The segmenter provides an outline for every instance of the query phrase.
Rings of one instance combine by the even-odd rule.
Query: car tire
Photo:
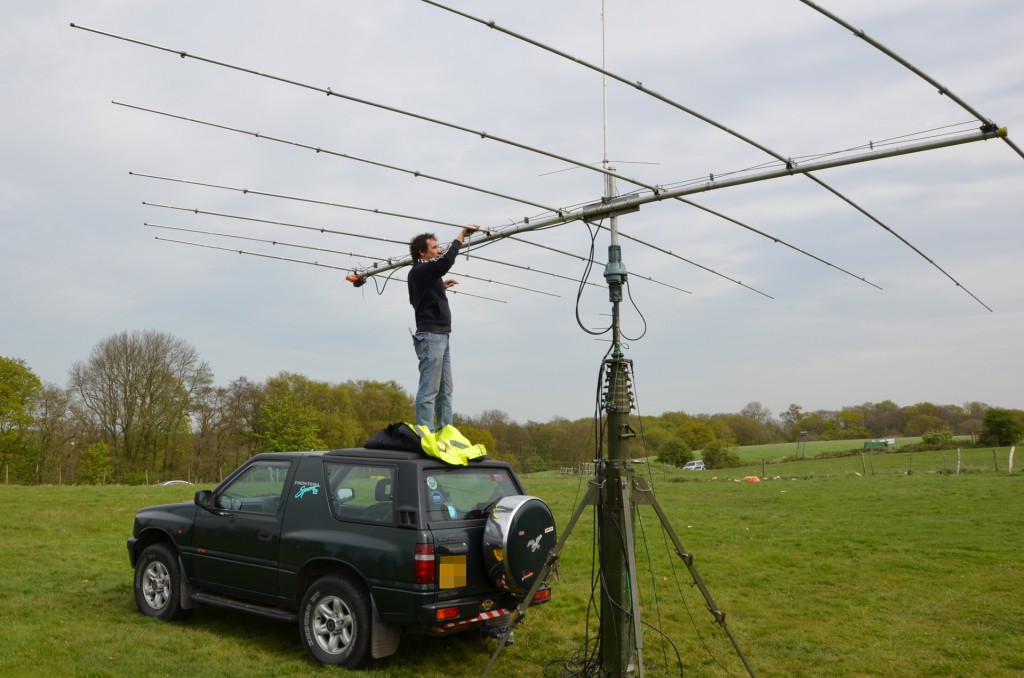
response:
[[[308,653],[319,664],[337,665],[352,669],[361,668],[371,660],[371,608],[368,596],[362,587],[345,578],[331,576],[318,579],[307,590],[302,600],[300,623],[301,638]]]
[[[134,581],[134,593],[138,609],[143,615],[169,621],[181,620],[188,616],[189,611],[181,607],[181,572],[177,557],[169,547],[163,544],[154,544],[144,550],[136,562]]]

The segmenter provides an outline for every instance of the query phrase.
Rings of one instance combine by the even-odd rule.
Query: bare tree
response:
[[[234,381],[227,387],[205,387],[193,401],[192,428],[192,454],[191,469],[198,478],[221,480],[226,470],[230,471],[259,450],[258,440],[262,414],[262,405],[265,399],[264,388],[243,377]]]
[[[758,401],[754,401],[747,404],[739,413],[763,424],[766,424],[770,422],[772,415],[771,411],[765,407]]]
[[[196,349],[186,342],[171,335],[155,331],[126,331],[103,340],[94,347],[87,361],[74,363],[70,371],[69,388],[73,391],[113,449],[115,458],[126,469],[172,471],[179,463],[187,448],[193,398],[212,383],[212,373],[207,363],[201,360]]]

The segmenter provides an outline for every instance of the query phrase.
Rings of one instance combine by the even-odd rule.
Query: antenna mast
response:
[[[608,160],[607,75],[603,75],[604,139],[604,192],[602,201],[608,210],[610,238],[608,258],[604,274],[612,307],[612,347],[603,364],[603,388],[601,406],[607,415],[606,456],[598,459],[596,483],[587,496],[593,496],[597,507],[601,592],[599,642],[600,677],[607,678],[644,678],[643,644],[640,591],[637,575],[634,508],[639,504],[648,504],[655,510],[663,528],[676,547],[715,620],[723,629],[751,678],[756,676],[716,604],[693,565],[693,556],[684,549],[649,485],[636,479],[629,453],[630,440],[637,435],[630,425],[633,397],[630,376],[632,361],[625,357],[622,348],[620,306],[628,274],[622,260],[617,215],[638,211],[639,206],[623,205],[621,209],[614,209],[618,199],[614,169]],[[602,0],[602,67],[605,71],[605,4]],[[562,538],[566,540],[579,513],[578,509]],[[553,549],[551,557],[557,558],[560,544]]]
[[[600,663],[602,675],[616,677],[632,675],[643,666],[640,630],[640,607],[636,577],[632,500],[633,470],[629,460],[629,440],[636,436],[629,423],[632,401],[629,378],[630,362],[622,353],[620,308],[627,272],[622,260],[616,212],[610,214],[610,241],[604,274],[612,307],[612,348],[603,365],[604,383],[602,406],[607,414],[607,456],[598,462],[601,491],[598,501],[601,585]],[[609,204],[619,197],[608,151],[608,76],[602,75],[603,99],[603,129],[604,203]],[[602,0],[601,22],[602,32],[602,66],[606,65],[606,2]]]

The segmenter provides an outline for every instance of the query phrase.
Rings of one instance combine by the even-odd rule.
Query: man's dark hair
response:
[[[410,252],[413,262],[418,261],[420,258],[421,253],[427,249],[427,240],[436,240],[436,236],[432,233],[423,233],[416,236],[410,241]]]

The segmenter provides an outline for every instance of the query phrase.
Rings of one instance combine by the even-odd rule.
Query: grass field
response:
[[[1024,676],[1024,473],[994,473],[990,450],[986,462],[957,475],[940,471],[941,459],[893,454],[872,456],[874,475],[860,475],[860,457],[768,465],[768,479],[743,483],[742,476],[760,474],[760,466],[721,473],[638,467],[638,474],[651,476],[657,496],[758,676]],[[169,624],[142,617],[135,609],[125,543],[137,506],[190,499],[196,487],[0,487],[4,515],[0,535],[0,624],[0,675],[155,676],[304,676],[342,671],[315,667],[300,648],[297,627],[214,609],[199,609],[184,623]],[[686,676],[746,675],[725,635],[714,625],[684,566],[669,550],[651,508],[641,506],[637,526],[645,621],[669,635],[679,653]],[[588,511],[566,546],[552,604],[530,612],[493,676],[543,676],[545,662],[569,658],[584,645],[592,572],[592,517]],[[362,674],[372,678],[480,675],[495,644],[464,638],[433,639],[405,636],[398,653]],[[560,527],[565,524],[584,489],[581,478],[545,473],[526,478],[529,491],[550,503]],[[679,675],[673,651],[648,630],[644,639],[647,675]]]
[[[802,448],[799,443],[791,442],[743,446],[732,450],[742,459],[748,461],[772,461],[792,458],[799,454],[812,458],[822,453],[829,453],[863,449],[863,445],[872,439],[853,439],[851,440],[826,440],[810,441]],[[897,438],[891,448],[897,450],[907,445],[921,442],[922,438],[918,437]],[[970,436],[962,436],[958,438],[965,447],[971,444]]]

